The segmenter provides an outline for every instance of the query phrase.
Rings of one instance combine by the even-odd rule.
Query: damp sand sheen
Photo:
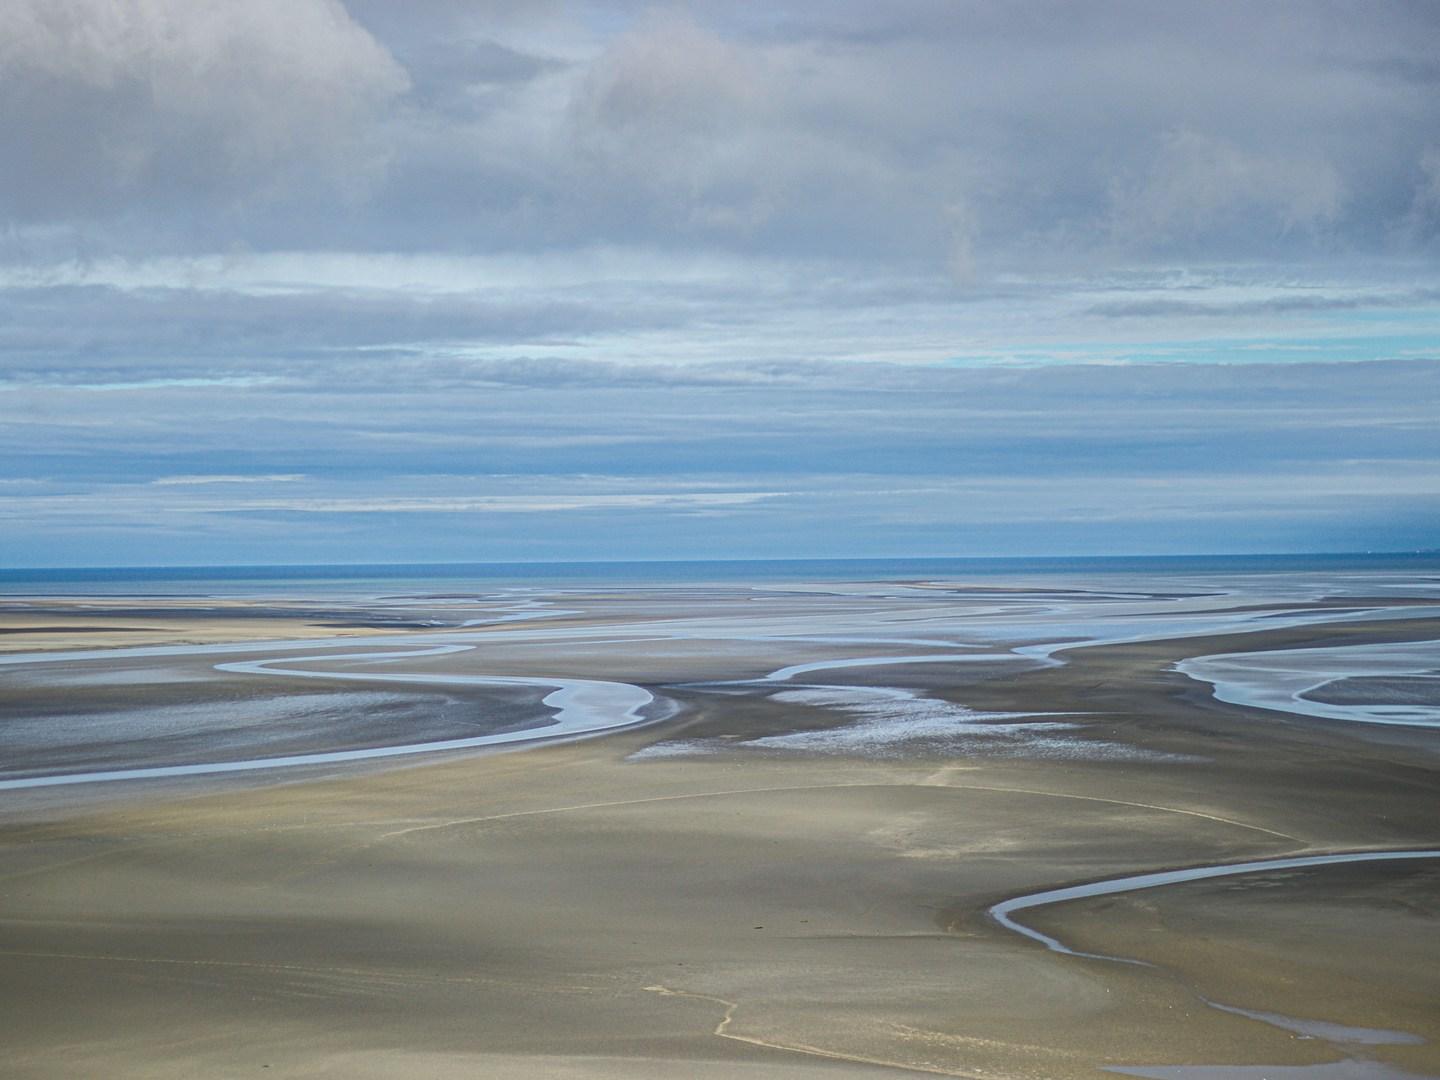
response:
[[[72,593],[1,598],[3,703],[0,938],[6,1076],[313,1076],[1075,1076],[1390,1078],[1440,1075],[1440,837],[1434,709],[1440,591],[1425,574],[1345,568],[1238,574],[1163,569],[1093,577],[1031,573],[1010,581],[950,579],[573,582],[562,587],[412,582],[316,593],[225,595],[223,582],[171,596],[125,597],[101,634],[95,611],[121,602]],[[323,601],[326,620],[292,614]]]

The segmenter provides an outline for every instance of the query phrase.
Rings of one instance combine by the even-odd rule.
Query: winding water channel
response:
[[[1011,898],[989,907],[988,914],[1000,925],[1061,955],[1152,968],[1156,966],[1140,959],[1081,951],[1014,918],[1017,912],[1065,902],[1138,891],[1189,882],[1266,872],[1347,864],[1440,859],[1440,849],[1347,852],[1255,860],[1146,873],[1040,891]],[[1264,1023],[1306,1038],[1330,1042],[1347,1055],[1356,1054],[1359,1048],[1378,1045],[1415,1044],[1425,1041],[1407,1032],[1349,1026],[1245,1008],[1216,1001],[1197,994],[1199,1000],[1212,1009]],[[1346,1078],[1350,1080],[1408,1080],[1412,1076],[1373,1062],[1348,1056],[1335,1067],[1282,1067],[1272,1074],[1278,1076]],[[1271,1075],[1270,1071],[1247,1067],[1182,1067],[1110,1069],[1117,1073],[1174,1080]]]
[[[642,711],[655,697],[643,688],[626,683],[579,679],[375,671],[343,672],[292,667],[288,665],[342,661],[386,661],[440,655],[471,650],[473,645],[449,644],[393,651],[299,656],[215,664],[216,671],[316,679],[432,685],[480,685],[554,687],[542,703],[556,712],[544,723],[523,729],[462,738],[267,757],[2,779],[0,790],[8,790],[106,782],[172,778],[247,771],[325,765],[466,749],[579,738],[645,723]]]
[[[798,676],[849,668],[1011,662],[1056,666],[1068,650],[1120,643],[1218,633],[1241,633],[1354,618],[1390,619],[1413,613],[1412,608],[1354,609],[1344,612],[1296,607],[1258,616],[1254,611],[1207,611],[1123,610],[1097,618],[1077,603],[1051,602],[1011,610],[975,604],[906,605],[861,612],[668,618],[632,624],[608,622],[586,626],[478,630],[473,627],[535,616],[576,615],[576,610],[522,611],[466,621],[456,630],[377,637],[344,653],[315,651],[358,646],[354,638],[80,650],[0,656],[0,667],[119,661],[152,658],[265,654],[263,659],[231,659],[214,665],[218,671],[271,677],[378,682],[419,686],[517,686],[549,688],[542,703],[554,712],[526,729],[394,745],[325,749],[287,755],[0,778],[0,790],[167,778],[320,765],[586,737],[627,728],[654,718],[652,693],[626,682],[563,677],[375,670],[398,661],[469,651],[486,642],[546,647],[661,642],[770,642],[884,646],[927,645],[940,651],[903,655],[854,655],[787,664],[756,679],[739,680],[753,684],[793,683]],[[1356,720],[1368,718],[1353,706],[1328,706],[1337,713],[1349,708]],[[334,662],[367,665],[335,670]]]
[[[1010,930],[1040,943],[1052,951],[1065,955],[1132,964],[1146,964],[1138,960],[1076,950],[1058,940],[1012,918],[1015,912],[1063,902],[1137,891],[1192,881],[1226,877],[1252,873],[1351,863],[1440,858],[1440,849],[1352,852],[1257,860],[1139,874],[1037,892],[1008,899],[990,907],[987,912],[996,922]]]

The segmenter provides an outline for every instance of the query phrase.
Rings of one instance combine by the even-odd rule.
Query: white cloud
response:
[[[594,510],[678,510],[744,506],[785,495],[780,492],[704,492],[700,493],[617,494],[592,495],[464,496],[255,499],[212,504],[197,504],[186,508],[206,512],[240,512],[277,511],[324,514],[349,513],[542,513]]]
[[[11,149],[0,189],[0,211],[13,220],[60,220],[125,212],[160,199],[172,212],[197,199],[215,206],[279,192],[280,185],[317,163],[326,178],[367,170],[366,126],[407,85],[404,73],[380,44],[352,20],[337,0],[148,0],[144,3],[117,3],[112,0],[11,0],[0,7],[0,93],[7,104],[0,118],[0,136]]]
[[[223,474],[215,475],[178,475],[158,478],[150,482],[153,486],[189,486],[219,484],[252,484],[300,482],[306,478],[301,474],[229,475]]]

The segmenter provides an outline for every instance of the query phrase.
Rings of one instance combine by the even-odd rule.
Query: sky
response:
[[[1440,6],[1426,2],[1182,3],[917,0],[665,5],[503,0],[5,0],[0,23],[0,566],[1376,551],[1440,548]]]

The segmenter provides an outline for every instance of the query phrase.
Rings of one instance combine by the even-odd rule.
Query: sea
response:
[[[1163,575],[1390,572],[1428,579],[1440,574],[1440,551],[1423,552],[1154,556],[903,558],[370,564],[0,568],[0,596],[119,595],[239,597],[283,593],[312,595],[373,595],[404,590],[488,592],[505,589],[573,589],[751,583],[948,580],[982,578],[1070,578],[1103,575]]]

